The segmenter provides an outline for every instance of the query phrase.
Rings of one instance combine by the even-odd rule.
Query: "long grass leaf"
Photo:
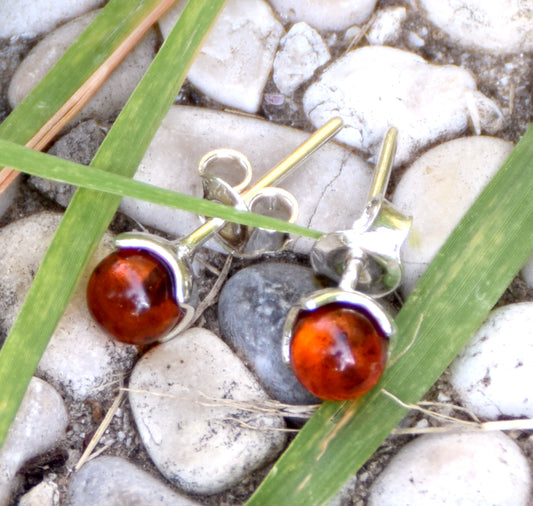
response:
[[[398,315],[399,338],[392,353],[392,365],[387,369],[378,385],[359,401],[340,403],[326,402],[304,427],[249,501],[247,505],[324,505],[367,460],[406,413],[406,409],[382,391],[388,391],[404,402],[416,403],[438,378],[482,322],[533,250],[533,127],[530,128],[509,158],[472,206],[433,261]]]
[[[130,178],[96,168],[94,166],[90,168],[46,154],[37,152],[14,143],[0,139],[0,164],[10,166],[22,172],[60,182],[67,183],[84,188],[109,193],[116,196],[129,197],[183,210],[210,217],[218,217],[233,222],[316,238],[320,237],[320,232],[273,218],[239,210],[200,198],[176,192],[133,180]]]
[[[83,189],[78,189],[63,218],[15,322],[0,353],[0,445],[2,444],[29,382],[54,330],[66,307],[72,293],[89,257],[109,223],[120,201],[119,197]],[[93,161],[95,166],[129,176],[133,175],[151,139],[179,90],[196,52],[223,5],[224,0],[190,0],[173,30],[165,42],[104,141]],[[130,3],[132,11],[139,6]]]

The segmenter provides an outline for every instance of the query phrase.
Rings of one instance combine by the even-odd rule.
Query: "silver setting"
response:
[[[345,290],[357,290],[376,297],[387,295],[396,289],[400,284],[403,270],[400,257],[400,250],[409,233],[412,220],[395,207],[384,196],[389,179],[396,146],[397,131],[392,127],[387,133],[374,175],[367,205],[360,218],[355,221],[351,229],[326,234],[316,241],[310,256],[311,264],[317,273],[322,274],[339,283]]]
[[[311,312],[321,307],[335,303],[341,303],[356,309],[362,310],[363,314],[370,318],[387,339],[391,337],[396,333],[396,326],[393,320],[379,303],[374,299],[369,296],[359,292],[352,291],[348,291],[338,288],[327,288],[315,292],[309,297],[301,300],[290,309],[285,321],[282,332],[282,356],[283,362],[290,367],[290,347],[293,335],[294,326],[302,313]]]
[[[385,199],[373,198],[365,209],[361,218],[355,222],[353,229],[327,234],[318,239],[313,248],[310,255],[311,264],[316,272],[342,284],[345,289],[355,289],[377,297],[381,297],[390,293],[398,287],[401,281],[403,270],[400,257],[400,249],[409,234],[411,219],[405,216]],[[347,272],[349,266],[355,259],[359,262],[358,272],[351,274]]]
[[[402,273],[400,250],[409,233],[411,222],[411,218],[403,214],[384,198],[389,179],[396,147],[397,131],[391,127],[385,138],[369,194],[368,203],[359,219],[355,221],[352,229],[326,234],[316,241],[310,255],[310,260],[315,272],[326,276],[339,284],[338,288],[321,290],[302,300],[289,311],[283,328],[282,347],[283,361],[290,366],[290,347],[296,321],[302,312],[315,310],[330,303],[342,303],[360,310],[370,317],[386,338],[391,338],[396,331],[394,322],[384,309],[371,297],[380,297],[390,293],[398,287],[401,281]]]

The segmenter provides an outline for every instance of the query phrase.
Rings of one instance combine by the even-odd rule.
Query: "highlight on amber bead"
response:
[[[87,300],[90,311],[97,322],[118,340],[128,344],[143,345],[159,340],[178,324],[182,316],[182,312],[174,296],[173,278],[167,266],[153,253],[137,248],[122,248],[109,255],[100,262],[91,275],[87,290]]]
[[[387,356],[387,339],[376,322],[361,308],[337,302],[322,306],[315,310],[301,312],[296,321],[290,346],[290,357],[293,371],[304,387],[321,399],[339,401],[353,399],[365,394],[377,383],[385,368]]]

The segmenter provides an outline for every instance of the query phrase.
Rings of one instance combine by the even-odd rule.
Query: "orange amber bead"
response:
[[[154,255],[142,249],[124,248],[109,255],[100,262],[91,275],[87,290],[87,299],[89,308],[96,321],[119,341],[130,344],[140,345],[154,342],[169,332],[180,320],[182,312],[174,296],[172,275],[167,266]]]
[[[292,368],[297,378],[311,393],[325,400],[345,400],[357,398],[372,388],[379,380],[385,367],[387,355],[387,340],[377,325],[359,308],[339,303],[333,303],[321,307],[316,310],[302,313],[296,322],[290,347]]]

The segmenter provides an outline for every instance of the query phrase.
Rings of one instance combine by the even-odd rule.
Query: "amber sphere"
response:
[[[118,340],[125,343],[139,345],[151,343],[166,335],[180,320],[182,312],[174,296],[173,281],[171,273],[166,265],[155,255],[145,250],[133,248],[123,248],[112,253],[101,261],[91,275],[87,290],[87,298],[89,309],[97,322]]]
[[[296,377],[309,391],[321,399],[338,401],[358,398],[372,388],[379,380],[385,367],[387,355],[387,340],[378,325],[360,308],[340,303],[333,303],[321,307],[313,311],[303,312],[296,321],[290,346],[291,364]]]

